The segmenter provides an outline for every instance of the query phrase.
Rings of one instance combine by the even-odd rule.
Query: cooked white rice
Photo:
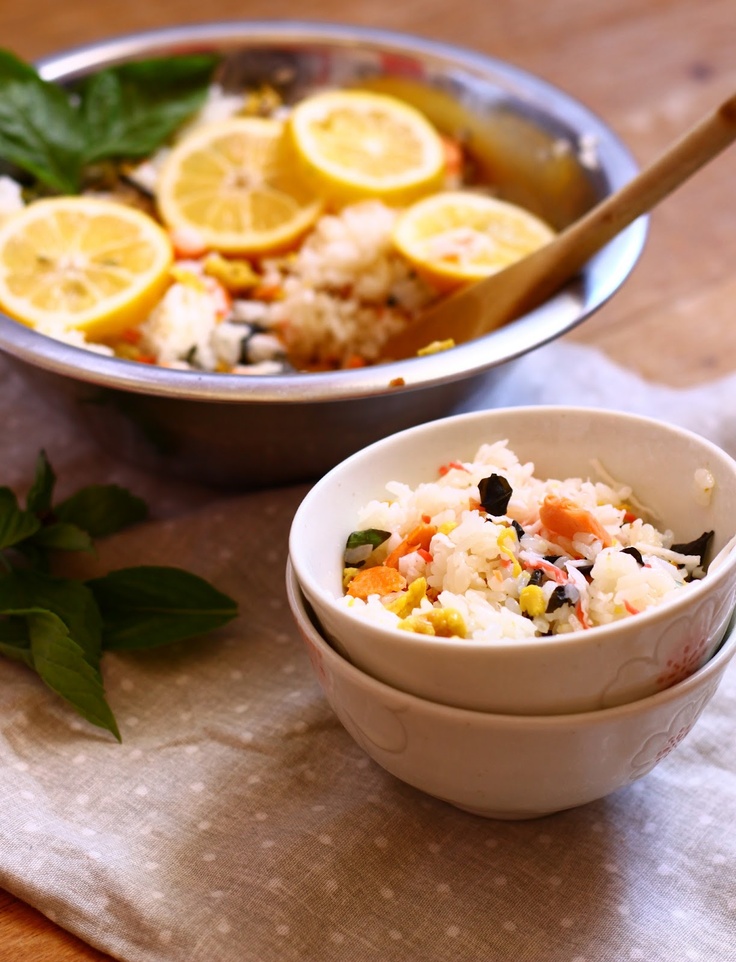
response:
[[[356,532],[375,529],[391,535],[357,567],[346,567],[346,584],[363,570],[382,564],[418,525],[431,524],[436,530],[426,551],[410,550],[397,560],[404,587],[387,595],[345,596],[342,602],[357,614],[389,625],[430,634],[454,634],[478,640],[514,639],[582,630],[616,621],[662,603],[691,580],[704,576],[700,555],[672,551],[673,535],[640,517],[631,488],[611,480],[599,481],[577,478],[543,480],[534,476],[534,464],[520,462],[505,441],[480,446],[472,462],[454,463],[437,478],[413,488],[397,480],[387,483],[388,499],[371,501],[358,512]],[[545,527],[540,517],[540,507],[548,495],[566,498],[602,525],[611,543],[607,546],[591,532],[581,532],[569,538]],[[504,514],[491,515],[479,507],[479,482],[493,474],[506,479],[512,490]],[[405,608],[410,597],[424,578],[427,588]]]
[[[405,326],[407,319],[434,296],[391,245],[391,231],[397,212],[379,201],[365,201],[321,217],[295,254],[279,258],[267,258],[254,266],[261,275],[260,291],[268,291],[270,295],[228,299],[222,287],[204,273],[204,260],[177,261],[177,278],[140,328],[140,350],[161,366],[246,374],[277,373],[289,367],[308,370],[337,368],[376,361],[386,337]],[[94,350],[101,347],[86,341],[82,333],[60,325],[44,330],[47,335]]]
[[[296,251],[281,257],[265,257],[252,261],[259,282],[254,290],[232,297],[214,283],[194,283],[192,277],[205,278],[204,257],[197,259],[199,240],[192,232],[175,232],[175,244],[182,253],[189,250],[192,260],[177,260],[176,272],[190,277],[176,278],[159,304],[140,327],[140,341],[133,341],[135,350],[114,345],[115,353],[167,367],[247,374],[276,373],[291,370],[316,370],[349,367],[378,360],[385,339],[405,325],[410,317],[436,296],[416,275],[390,241],[397,211],[378,201],[364,201],[320,217]],[[197,126],[243,113],[249,94],[229,94],[216,84],[211,86],[205,106],[176,134],[179,140]],[[143,191],[155,195],[160,168],[171,148],[163,147],[127,174]],[[78,346],[113,354],[110,348],[86,342],[84,335],[59,323],[43,333]],[[0,177],[0,217],[22,205],[18,184]],[[289,110],[263,93],[255,95],[271,116],[282,116]],[[127,203],[132,200],[121,192],[118,199]],[[223,311],[223,294],[228,297],[227,309]]]
[[[413,274],[407,262],[396,251],[391,242],[391,234],[397,212],[379,201],[370,200],[348,206],[339,213],[322,216],[294,257],[266,262],[265,286],[274,285],[283,295],[269,306],[264,319],[266,326],[281,333],[291,360],[299,367],[346,362],[353,354],[369,361],[376,360],[386,338],[406,324],[407,313],[416,311],[431,299],[430,291]]]

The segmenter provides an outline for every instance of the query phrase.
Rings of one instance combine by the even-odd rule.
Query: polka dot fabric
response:
[[[122,746],[76,717],[21,666],[3,660],[0,684],[0,883],[82,938],[124,962],[502,962],[630,962],[725,962],[736,957],[736,834],[736,752],[733,746],[736,676],[731,670],[692,734],[646,778],[598,803],[536,821],[506,822],[478,819],[413,790],[374,765],[344,731],[322,697],[285,601],[284,570],[290,521],[306,487],[223,498],[182,484],[164,483],[104,458],[32,404],[10,425],[8,462],[19,478],[27,477],[36,452],[28,449],[29,436],[46,445],[62,484],[115,480],[150,498],[156,520],[102,542],[94,570],[140,563],[177,564],[199,572],[240,601],[239,620],[207,639],[146,653],[105,656],[105,685],[123,735]],[[0,391],[17,411],[20,388],[9,375]],[[536,364],[561,363],[558,354],[542,351]]]

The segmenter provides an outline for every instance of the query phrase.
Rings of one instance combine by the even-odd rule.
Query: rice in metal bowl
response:
[[[107,356],[47,337],[0,314],[0,347],[9,363],[33,392],[78,423],[108,451],[147,470],[238,489],[315,479],[358,449],[388,434],[467,407],[506,364],[569,330],[607,302],[622,285],[640,256],[646,233],[646,218],[633,224],[587,264],[578,280],[538,309],[470,344],[408,360],[339,370],[272,373],[260,366],[261,377],[133,362],[133,358]],[[401,97],[424,111],[439,130],[467,130],[492,171],[502,196],[537,213],[559,230],[629,180],[637,169],[633,157],[608,126],[576,100],[538,78],[477,52],[411,36],[346,25],[277,21],[238,21],[174,27],[105,41],[83,48],[61,52],[38,66],[45,80],[73,86],[108,66],[153,57],[210,52],[222,58],[224,91],[231,94],[256,83],[275,86],[290,105],[326,87],[370,86]],[[581,146],[595,142],[595,167]],[[248,343],[264,347],[261,336]]]

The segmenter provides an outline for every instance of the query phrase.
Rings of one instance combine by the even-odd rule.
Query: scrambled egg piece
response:
[[[387,609],[403,619],[407,618],[415,608],[419,606],[422,600],[426,596],[427,586],[427,582],[425,578],[421,577],[414,580],[409,586],[408,590],[386,605]]]
[[[463,617],[457,610],[448,608],[435,608],[430,611],[418,615],[405,618],[399,623],[398,627],[404,630],[442,637],[452,637],[467,638],[467,629]]]

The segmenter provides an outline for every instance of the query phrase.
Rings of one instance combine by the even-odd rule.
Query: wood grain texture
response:
[[[0,890],[0,958],[5,962],[83,962],[110,962],[111,957],[96,950],[60,928],[33,908],[4,891]]]
[[[405,0],[400,4],[390,0],[313,0],[307,9],[295,0],[223,0],[204,8],[200,0],[125,0],[76,0],[69,4],[51,4],[46,0],[0,3],[0,44],[31,60],[109,36],[207,19],[280,18],[345,21],[411,32],[478,49],[534,72],[579,98],[599,115],[623,138],[640,164],[648,163],[697,119],[736,91],[736,37],[733,27],[733,0],[560,0],[551,4],[533,0]],[[649,378],[680,387],[701,383],[736,370],[736,326],[733,322],[736,282],[733,264],[736,233],[736,204],[733,199],[733,174],[736,157],[732,148],[667,199],[652,215],[648,241],[639,265],[618,295],[568,337],[603,348],[612,358]],[[21,962],[100,962],[110,959],[62,930],[14,896],[0,891],[0,959]]]

